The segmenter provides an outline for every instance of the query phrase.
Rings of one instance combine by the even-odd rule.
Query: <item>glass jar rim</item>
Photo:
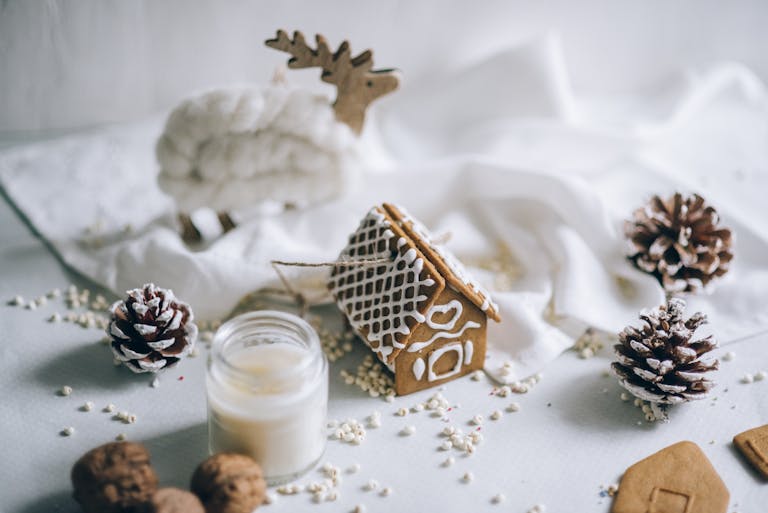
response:
[[[221,366],[228,375],[236,377],[240,381],[257,386],[265,380],[286,379],[301,377],[312,372],[313,369],[321,369],[324,356],[317,331],[306,321],[295,315],[285,312],[274,310],[259,310],[237,315],[220,326],[214,335],[211,350],[211,357],[209,362],[210,366]],[[242,330],[253,330],[260,328],[270,329],[286,337],[286,343],[300,346],[307,351],[307,356],[300,359],[300,364],[293,368],[277,370],[273,369],[265,374],[258,376],[244,369],[231,360],[226,354],[227,345],[237,339],[238,332],[243,335]]]

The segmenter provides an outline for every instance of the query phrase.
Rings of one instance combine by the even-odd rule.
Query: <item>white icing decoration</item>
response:
[[[463,362],[463,352],[461,342],[456,342],[440,347],[429,354],[428,361],[428,380],[430,382],[447,378],[457,374],[460,372]],[[439,375],[434,372],[434,365],[442,355],[450,351],[456,351],[458,354],[457,363],[452,369]]]
[[[156,326],[137,323],[133,325],[134,329],[142,336],[153,334],[157,331],[157,326]]]
[[[472,278],[464,266],[452,253],[442,246],[433,242],[430,233],[424,225],[410,215],[403,207],[396,205],[396,208],[403,214],[402,223],[411,223],[413,231],[444,261],[454,276],[471,290],[480,296],[483,300],[479,306],[482,311],[486,311],[491,307],[494,311],[498,311],[498,307],[491,299],[490,293],[478,282]]]
[[[423,358],[417,358],[413,363],[412,369],[414,376],[417,381],[422,379],[425,369],[425,364]]]
[[[464,365],[470,365],[472,360],[473,354],[473,350],[474,348],[472,340],[467,340],[464,344]]]
[[[171,338],[167,339],[159,340],[152,342],[146,343],[152,348],[156,350],[162,350],[167,348],[174,344],[176,338]]]
[[[358,229],[350,238],[350,242],[340,255],[339,259],[388,259],[384,262],[364,268],[352,265],[339,267],[334,270],[330,284],[330,288],[341,310],[345,312],[351,325],[365,340],[381,361],[385,363],[394,350],[406,347],[397,338],[406,339],[411,332],[408,326],[409,317],[417,323],[423,323],[427,318],[419,312],[419,304],[428,299],[425,291],[436,283],[425,275],[423,259],[418,257],[419,253],[413,247],[401,254],[398,250],[393,257],[390,244],[395,235],[387,218],[374,207],[363,219]],[[401,237],[396,242],[398,249],[407,244],[407,240]],[[403,282],[399,285],[394,285],[399,278]]]
[[[427,313],[427,319],[426,321],[428,326],[434,329],[452,330],[463,312],[463,306],[461,302],[454,299],[443,305],[433,305]],[[445,313],[452,310],[456,310],[453,316],[447,323],[438,323],[433,321],[432,318],[436,313]]]
[[[459,338],[467,329],[478,328],[482,325],[474,321],[467,321],[458,332],[437,332],[433,334],[431,338],[426,341],[410,344],[408,348],[408,352],[416,352],[421,350],[430,345],[435,341],[441,338]]]

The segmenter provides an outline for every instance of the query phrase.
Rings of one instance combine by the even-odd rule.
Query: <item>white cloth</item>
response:
[[[535,373],[572,343],[588,324],[614,333],[633,320],[640,309],[660,304],[664,294],[654,279],[633,269],[624,258],[619,223],[652,193],[669,194],[676,188],[699,191],[720,209],[724,221],[736,231],[736,256],[730,273],[716,285],[714,295],[691,298],[690,305],[711,315],[711,328],[724,343],[768,328],[767,210],[761,194],[768,189],[768,163],[764,143],[768,122],[765,89],[744,69],[728,65],[649,94],[597,100],[572,94],[556,39],[548,37],[497,56],[464,71],[405,88],[383,104],[375,123],[369,123],[363,144],[383,143],[394,164],[385,168],[360,170],[359,183],[338,200],[301,210],[251,219],[201,250],[191,250],[182,243],[172,223],[173,203],[158,190],[153,149],[160,121],[108,129],[4,152],[0,157],[0,179],[9,196],[70,265],[118,293],[148,281],[171,288],[194,308],[200,319],[224,316],[242,296],[260,287],[278,284],[269,260],[321,261],[335,258],[365,212],[376,202],[393,201],[405,206],[435,233],[450,232],[448,245],[493,292],[504,322],[490,327],[488,370],[496,376],[503,361],[515,362],[510,379]],[[325,272],[288,269],[287,273],[297,287],[323,294]]]

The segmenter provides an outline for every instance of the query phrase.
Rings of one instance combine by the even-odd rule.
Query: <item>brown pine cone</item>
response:
[[[151,466],[149,453],[143,445],[130,442],[111,442],[95,448],[83,455],[74,465],[71,472],[71,479],[74,490],[73,496],[85,513],[121,513],[141,511],[144,505],[156,491],[158,480]]]
[[[261,468],[256,461],[245,455],[234,453],[220,453],[210,457],[199,465],[193,475],[191,482],[191,489],[200,499],[204,505],[207,513],[250,513],[263,502],[266,494],[266,485]]]
[[[633,218],[625,223],[624,231],[630,246],[628,257],[638,268],[655,276],[667,292],[694,292],[705,287],[715,278],[725,274],[733,257],[732,248],[732,234],[730,230],[719,225],[720,219],[715,209],[707,204],[703,198],[697,195],[686,196],[676,193],[665,200],[655,195],[648,204],[634,211]]]
[[[715,359],[708,360],[703,357],[718,345],[711,335],[694,341],[693,336],[696,329],[707,321],[703,313],[697,313],[686,320],[682,317],[686,305],[682,299],[672,298],[667,304],[639,314],[645,325],[639,329],[632,326],[626,327],[619,335],[620,344],[614,346],[617,361],[612,364],[613,373],[618,377],[622,386],[637,397],[655,404],[673,404],[705,398],[715,383],[708,378],[709,372],[717,369],[719,362]]]
[[[128,296],[127,300],[115,302],[111,307],[112,317],[107,332],[113,340],[111,345],[114,356],[134,372],[155,372],[173,366],[194,347],[198,329],[193,320],[193,313],[189,305],[176,299],[171,290],[157,287],[152,283],[139,288],[127,291]]]

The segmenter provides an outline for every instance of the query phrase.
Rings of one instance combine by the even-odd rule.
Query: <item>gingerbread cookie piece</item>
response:
[[[262,503],[266,494],[266,485],[261,468],[256,461],[247,456],[234,453],[219,453],[207,459],[198,466],[192,477],[191,489],[200,499],[204,505],[207,513],[250,513]]]
[[[111,442],[95,448],[83,455],[74,465],[71,472],[71,478],[74,489],[73,497],[78,502],[85,513],[120,513],[138,508],[142,504],[147,502],[157,489],[157,477],[151,466],[149,453],[143,445],[130,442]]]
[[[733,443],[758,472],[766,479],[768,479],[768,425],[765,425],[740,433],[733,438]]]
[[[205,513],[205,509],[197,496],[190,492],[176,488],[168,487],[158,489],[148,502],[144,506],[140,513]]]
[[[621,480],[618,493],[612,507],[612,513],[726,513],[729,499],[729,493],[723,482],[705,455],[697,445],[687,440],[670,446],[642,460],[628,468]]]

